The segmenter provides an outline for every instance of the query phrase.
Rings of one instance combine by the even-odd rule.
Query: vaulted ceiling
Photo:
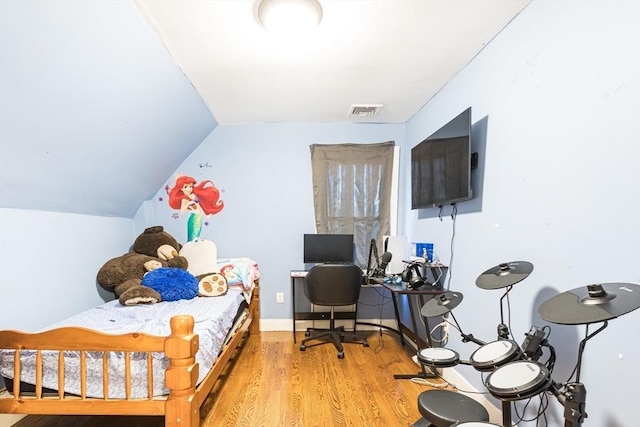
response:
[[[486,1],[321,0],[324,18],[314,34],[302,40],[274,40],[261,29],[254,15],[254,0],[97,2],[88,0],[30,1],[6,0],[0,1],[0,207],[132,218],[143,201],[150,199],[182,162],[218,124],[270,122],[365,122],[404,123],[456,74],[527,4],[530,0]],[[383,104],[376,117],[348,117],[351,104]]]

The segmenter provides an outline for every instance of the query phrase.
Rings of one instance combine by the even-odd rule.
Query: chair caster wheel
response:
[[[338,352],[337,355],[338,359],[344,359],[344,352]]]
[[[306,331],[304,335],[305,337],[309,337],[311,335],[310,331]]]
[[[300,346],[300,351],[304,351],[306,350],[306,346],[303,344],[301,345]]]
[[[363,344],[363,347],[369,347],[369,344],[367,340],[365,339],[362,344]]]

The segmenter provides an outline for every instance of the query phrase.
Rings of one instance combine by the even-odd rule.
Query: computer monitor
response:
[[[303,262],[306,264],[331,263],[352,263],[354,258],[354,241],[353,234],[304,234],[304,243]]]

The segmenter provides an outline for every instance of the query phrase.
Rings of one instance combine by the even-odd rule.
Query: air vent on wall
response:
[[[384,106],[381,104],[353,104],[350,109],[349,116],[358,117],[370,117],[376,115],[380,108]]]

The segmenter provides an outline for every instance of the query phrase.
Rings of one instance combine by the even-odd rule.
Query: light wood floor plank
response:
[[[419,373],[419,368],[411,359],[412,352],[400,345],[397,335],[385,333],[372,332],[368,338],[371,347],[364,347],[360,344],[344,343],[345,359],[338,359],[332,343],[309,347],[303,353],[298,348],[303,336],[300,332],[298,343],[294,345],[291,332],[263,332],[248,339],[241,353],[234,357],[210,395],[202,425],[206,427],[255,427],[288,426],[293,427],[360,426],[409,426],[421,417],[417,409],[417,396],[429,387],[404,379],[393,379],[394,374]],[[29,416],[18,422],[15,427],[51,427],[66,426],[99,427],[115,426],[130,427],[163,427],[163,417],[65,416]]]

